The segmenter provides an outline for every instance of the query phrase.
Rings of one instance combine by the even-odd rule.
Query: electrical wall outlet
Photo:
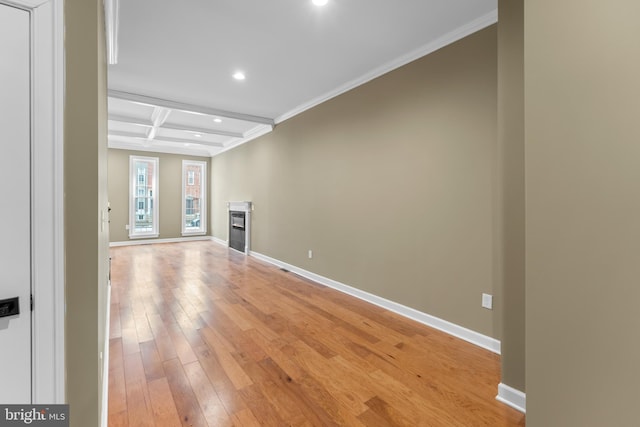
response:
[[[308,250],[308,258],[311,259],[313,258],[313,252],[312,250]]]
[[[125,225],[125,230],[129,230],[130,228],[129,224]]]
[[[482,307],[487,309],[492,310],[492,295],[484,293],[482,295]]]

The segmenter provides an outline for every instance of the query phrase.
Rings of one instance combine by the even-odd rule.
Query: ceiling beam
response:
[[[164,123],[160,128],[205,134],[214,135],[225,136],[237,138],[242,138],[247,135],[242,133],[229,131],[209,129],[210,128],[203,128],[177,125]],[[110,114],[108,118],[109,121],[124,123],[147,127],[153,127],[153,123],[144,119],[141,119],[127,116]]]
[[[195,145],[202,145],[214,147],[223,147],[224,145],[223,143],[215,142],[202,141],[200,140],[196,141],[187,139],[180,138],[162,137],[158,136],[153,140],[157,141],[172,142],[179,143],[183,143]]]
[[[147,139],[150,141],[154,139],[160,126],[162,126],[170,114],[172,110],[166,108],[160,107],[155,107],[151,117],[153,124],[149,130],[147,134]]]
[[[243,133],[227,131],[207,129],[208,128],[201,128],[189,126],[187,127],[178,125],[168,124],[165,123],[162,127],[164,129],[169,129],[190,132],[205,134],[225,136],[240,138],[244,137]]]
[[[150,143],[154,141],[169,142],[185,144],[201,145],[205,146],[216,147],[224,147],[224,143],[197,140],[193,140],[181,138],[176,138],[156,136],[153,140],[149,140],[146,136],[137,134],[132,132],[116,131],[109,131],[108,136],[129,138],[142,140],[140,142]]]
[[[136,125],[149,127],[153,126],[153,123],[144,119],[141,119],[127,116],[108,114],[108,120],[123,123],[127,123]]]
[[[270,125],[274,126],[274,119],[229,111],[196,105],[184,103],[158,98],[109,89],[108,92],[109,97],[136,102],[148,105],[162,107],[179,110],[187,112],[198,113],[223,117],[245,121]]]
[[[114,136],[121,137],[134,138],[138,139],[145,140],[147,139],[145,135],[143,134],[138,134],[133,132],[117,131],[110,131],[112,130],[108,131],[108,136]]]

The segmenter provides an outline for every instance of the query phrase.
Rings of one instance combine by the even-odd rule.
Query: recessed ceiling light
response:
[[[244,73],[240,71],[238,71],[233,74],[233,78],[237,80],[244,80],[246,77]]]
[[[198,138],[202,137],[202,135],[198,133],[195,133],[194,136]]]
[[[313,4],[317,6],[323,6],[327,4],[328,2],[328,0],[312,0]]]
[[[184,146],[186,147],[188,147],[192,144],[188,143],[185,143]]]
[[[221,123],[222,121],[223,120],[219,118],[215,118],[213,121],[217,123]]]

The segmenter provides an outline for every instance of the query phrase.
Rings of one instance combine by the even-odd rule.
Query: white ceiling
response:
[[[497,21],[497,0],[329,0],[327,5],[318,8],[309,0],[119,0],[117,19],[117,65],[109,65],[109,142],[112,147],[212,155],[228,149],[272,130],[272,126],[315,105],[487,26]],[[236,81],[231,75],[239,70],[246,74],[246,80]]]

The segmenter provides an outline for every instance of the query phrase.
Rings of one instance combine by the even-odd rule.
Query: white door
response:
[[[0,377],[2,381],[0,388],[0,404],[31,403],[31,313],[30,306],[31,284],[31,249],[30,118],[30,41],[29,12],[0,4],[0,317]],[[14,297],[19,297],[19,314],[6,316],[12,309],[11,304],[1,302]]]

